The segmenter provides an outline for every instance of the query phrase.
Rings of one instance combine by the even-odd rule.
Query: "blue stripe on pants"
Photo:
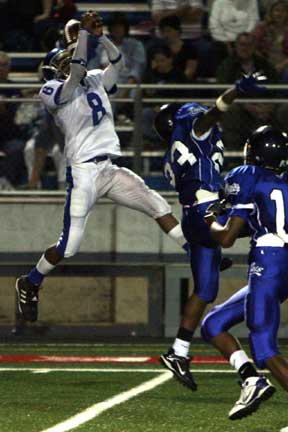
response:
[[[60,237],[56,247],[60,255],[64,257],[65,251],[67,244],[68,240],[71,221],[70,211],[71,197],[73,186],[72,168],[67,166],[66,173],[67,188],[66,195],[66,200],[64,209],[63,226],[63,230]]]

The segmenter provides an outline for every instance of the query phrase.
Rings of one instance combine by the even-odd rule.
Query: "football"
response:
[[[78,34],[80,27],[80,21],[79,21],[75,19],[70,19],[66,24],[64,28],[64,40],[66,48],[70,51],[74,49],[76,45]]]

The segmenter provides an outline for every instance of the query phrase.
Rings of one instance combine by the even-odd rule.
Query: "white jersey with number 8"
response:
[[[60,103],[60,95],[64,80],[52,80],[47,82],[40,90],[40,96],[44,104],[48,110],[54,117],[55,121],[62,130],[65,136],[65,154],[68,166],[86,161],[97,156],[107,155],[112,158],[117,157],[121,155],[120,145],[118,137],[115,131],[112,109],[107,93],[103,85],[103,70],[93,70],[88,72],[82,83],[78,85],[69,101]]]

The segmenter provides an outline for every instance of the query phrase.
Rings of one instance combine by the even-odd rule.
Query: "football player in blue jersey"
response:
[[[257,409],[262,400],[267,400],[276,390],[265,377],[259,375],[236,338],[227,331],[233,326],[245,320],[249,331],[249,340],[251,351],[255,364],[261,369],[267,367],[279,383],[288,391],[288,361],[280,354],[277,342],[277,336],[280,320],[280,304],[288,298],[288,176],[285,170],[288,159],[288,136],[268,125],[257,129],[248,140],[245,146],[246,165],[235,168],[225,178],[227,198],[232,206],[225,227],[215,220],[221,205],[214,204],[208,208],[205,218],[213,238],[221,246],[227,248],[231,247],[247,223],[253,232],[249,257],[249,273],[248,286],[242,289],[221,305],[215,307],[204,319],[202,325],[202,334],[204,339],[211,342],[239,372],[242,379],[242,385],[240,398],[229,413],[229,418],[233,420],[244,417]]]
[[[203,217],[208,206],[219,199],[219,193],[223,186],[222,179],[220,173],[223,163],[223,154],[224,148],[221,138],[222,134],[217,124],[223,112],[227,110],[237,96],[246,95],[250,96],[266,90],[264,86],[259,85],[264,77],[257,73],[245,76],[232,88],[224,92],[216,101],[215,106],[208,108],[197,103],[188,103],[180,107],[176,104],[167,105],[162,108],[155,118],[155,128],[159,135],[168,145],[165,161],[164,171],[167,179],[179,194],[179,200],[183,207],[182,230],[191,248],[191,265],[194,281],[194,292],[187,302],[177,335],[173,345],[160,359],[164,366],[168,368],[180,382],[192,390],[196,390],[197,386],[189,370],[190,359],[188,354],[193,334],[200,321],[207,304],[214,301],[218,293],[219,277],[219,266],[221,258],[221,249],[212,238]]]

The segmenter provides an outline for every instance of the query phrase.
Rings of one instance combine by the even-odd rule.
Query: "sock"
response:
[[[180,327],[176,338],[172,347],[176,355],[183,357],[188,357],[191,340],[193,336],[193,332],[182,327]]]
[[[244,381],[249,377],[254,376],[258,376],[257,372],[253,365],[250,361],[246,353],[242,350],[238,350],[233,353],[230,357],[229,361],[232,366],[237,370],[243,382]]]
[[[168,232],[167,235],[183,248],[185,249],[187,242],[183,234],[183,232],[180,223],[177,225]]]
[[[47,274],[53,269],[54,269],[55,265],[50,264],[47,260],[43,254],[37,264],[30,272],[28,276],[29,281],[34,285],[40,286],[46,274]]]
[[[240,367],[239,371],[238,371],[241,378],[243,382],[248,378],[251,377],[257,377],[259,376],[253,364],[249,361]]]

